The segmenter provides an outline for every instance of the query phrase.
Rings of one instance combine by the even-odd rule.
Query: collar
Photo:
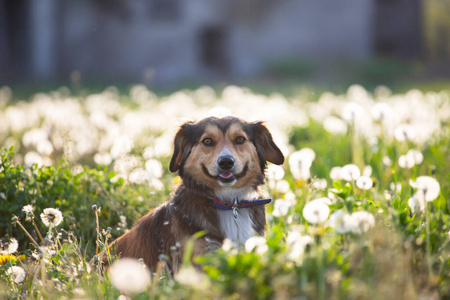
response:
[[[268,204],[272,202],[271,198],[262,199],[250,200],[239,200],[237,199],[233,200],[233,203],[225,202],[219,200],[215,198],[208,198],[215,207],[219,209],[226,210],[233,210],[233,214],[235,218],[237,218],[238,212],[239,209],[243,208],[247,208],[251,207],[264,205]]]

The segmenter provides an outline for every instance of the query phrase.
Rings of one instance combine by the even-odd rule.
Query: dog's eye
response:
[[[242,144],[244,143],[246,139],[244,137],[240,136],[235,139],[235,144]]]
[[[207,146],[213,146],[213,142],[211,138],[206,138],[204,139],[203,139],[202,143]]]

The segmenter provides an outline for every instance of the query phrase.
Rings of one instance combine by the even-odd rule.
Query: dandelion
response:
[[[274,209],[272,213],[273,216],[279,217],[287,215],[288,212],[290,207],[291,207],[291,203],[288,201],[284,199],[276,199],[274,203]]]
[[[402,168],[406,169],[410,169],[415,166],[415,161],[413,157],[408,155],[401,155],[398,159],[398,165]]]
[[[342,168],[340,167],[332,167],[330,171],[329,177],[330,175],[331,180],[336,181],[338,181],[342,179],[341,172],[342,172]]]
[[[394,136],[397,141],[401,142],[406,141],[410,141],[414,139],[416,135],[416,130],[411,125],[407,124],[399,124],[394,130]]]
[[[355,224],[354,219],[351,218],[351,215],[346,212],[342,210],[338,210],[331,214],[331,215],[328,221],[328,225],[336,230],[337,233],[342,234],[350,232],[355,228]]]
[[[287,236],[286,241],[290,248],[290,251],[287,257],[291,260],[295,261],[297,260],[303,255],[305,248],[308,244],[312,244],[314,241],[312,237],[308,235],[302,235],[297,231],[290,231]]]
[[[300,150],[295,152],[290,155],[289,160],[290,169],[293,175],[296,180],[307,181],[310,177],[310,169],[312,162],[315,158],[315,153],[312,149],[308,148],[304,148]]]
[[[290,188],[289,182],[288,182],[285,180],[281,180],[276,182],[275,189],[276,190],[281,193],[285,194],[285,193],[289,192]]]
[[[392,165],[392,161],[388,156],[384,156],[382,159],[383,165],[387,167],[390,167]]]
[[[332,134],[346,134],[348,129],[347,127],[347,123],[345,122],[341,119],[334,116],[327,116],[323,122],[323,125],[324,129]]]
[[[368,165],[369,166],[365,166],[362,172],[363,177],[364,176],[368,176],[369,178],[372,174],[372,170],[373,171],[372,167]]]
[[[373,185],[372,179],[370,177],[366,176],[360,176],[356,181],[356,185],[359,189],[364,190],[369,190]]]
[[[410,149],[407,153],[406,156],[412,160],[413,162],[414,160],[414,164],[418,165],[422,163],[424,158],[422,153],[418,150],[414,149]]]
[[[392,111],[391,107],[387,104],[382,102],[379,102],[372,106],[371,110],[371,114],[374,120],[377,121],[382,121],[387,119],[392,115]]]
[[[424,197],[418,197],[412,196],[408,201],[408,205],[413,213],[423,213],[425,210],[425,202],[423,198]]]
[[[187,268],[182,268],[180,272],[176,275],[176,280],[183,285],[192,287],[193,288],[201,290],[207,290],[210,286],[210,281],[209,279],[204,273],[200,272],[193,267],[185,267]]]
[[[254,249],[257,254],[261,255],[267,252],[268,248],[265,237],[260,236],[254,236],[250,238],[245,242],[245,251],[250,254]]]
[[[341,172],[341,178],[347,181],[354,181],[358,179],[360,177],[361,173],[358,167],[354,164],[348,164],[344,166],[343,165]]]
[[[416,181],[410,181],[410,185],[414,188],[419,190],[421,190],[414,195],[418,197],[424,197],[422,198],[426,201],[432,201],[436,199],[439,195],[440,193],[440,185],[438,181],[432,177],[428,176],[421,176],[417,178],[416,177]]]
[[[352,230],[354,233],[360,234],[366,232],[375,225],[375,221],[374,217],[371,213],[364,211],[358,211],[352,214],[351,215],[351,221],[354,225],[354,226]]]
[[[402,186],[401,182],[396,182],[398,183],[391,182],[389,186],[390,190],[396,192],[396,193],[400,193],[402,190]]]
[[[109,271],[110,279],[114,287],[120,291],[127,294],[131,294],[143,292],[147,288],[151,281],[150,273],[144,264],[135,259],[128,258],[124,258],[118,260],[113,263]]]
[[[18,266],[12,266],[7,269],[6,274],[8,274],[15,283],[19,283],[23,282],[26,276],[26,272],[25,271],[22,267]]]
[[[62,212],[58,210],[60,209],[50,208],[45,208],[43,214],[42,212],[40,216],[43,223],[48,227],[55,227],[59,225],[63,220]]]
[[[26,214],[31,213],[32,213],[34,209],[32,205],[25,205],[22,209],[22,211],[26,213]]]
[[[312,187],[319,190],[325,190],[327,186],[327,182],[326,179],[321,179],[319,178],[315,180],[312,183]]]
[[[23,207],[22,210],[25,214],[26,215],[26,219],[24,220],[29,221],[33,220],[34,216],[33,211],[34,209],[32,205],[27,205]]]
[[[235,245],[231,239],[225,238],[227,239],[224,239],[222,246],[222,248],[224,251],[228,251],[232,249]]]
[[[4,255],[8,255],[16,252],[18,248],[18,241],[14,238],[10,238],[6,237],[5,239],[0,240],[0,254]]]
[[[364,110],[362,106],[354,102],[349,102],[351,103],[346,104],[343,110],[342,115],[343,119],[351,123],[355,122],[355,120],[362,118],[364,114]]]
[[[303,209],[303,216],[307,222],[313,224],[317,224],[322,223],[326,221],[329,215],[330,211],[328,204],[331,204],[331,201],[327,198],[320,198],[311,201],[306,204]]]
[[[268,180],[272,181],[276,181],[280,180],[284,177],[285,173],[284,169],[280,166],[273,164],[271,164],[267,167],[266,172],[266,176]]]

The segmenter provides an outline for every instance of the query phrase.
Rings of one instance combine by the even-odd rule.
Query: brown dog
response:
[[[170,200],[142,217],[132,229],[114,242],[112,246],[116,248],[116,253],[123,257],[142,258],[153,271],[161,254],[170,254],[170,247],[180,244],[181,258],[184,244],[195,232],[204,231],[205,235],[195,241],[193,255],[200,255],[220,248],[225,237],[239,243],[243,243],[252,236],[264,234],[266,222],[264,205],[271,199],[261,199],[260,185],[264,184],[264,172],[268,161],[279,165],[284,162],[284,156],[274,142],[267,128],[260,122],[250,123],[234,117],[217,118],[211,117],[197,122],[187,122],[181,126],[174,140],[174,151],[169,168],[171,172],[177,172],[183,181]]]

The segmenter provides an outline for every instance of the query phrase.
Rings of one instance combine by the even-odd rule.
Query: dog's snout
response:
[[[233,168],[235,160],[234,159],[232,156],[226,155],[228,156],[223,156],[219,157],[218,162],[217,162],[220,168],[224,170],[229,170],[232,168]]]

